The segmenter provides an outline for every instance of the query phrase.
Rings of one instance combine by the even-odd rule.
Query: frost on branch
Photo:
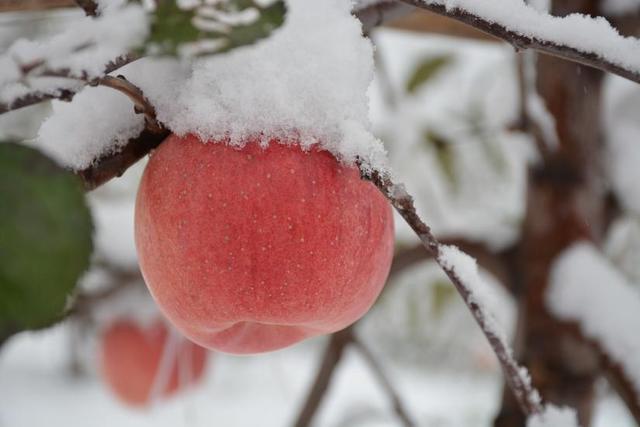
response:
[[[640,83],[640,41],[633,37],[624,37],[602,17],[592,17],[580,14],[572,14],[562,17],[552,16],[537,6],[533,7],[523,0],[498,0],[488,1],[466,0],[400,0],[400,1],[459,20],[491,34],[508,42],[519,48],[531,48],[603,70],[609,71]]]
[[[621,273],[600,254],[595,247],[588,243],[584,242],[574,245],[564,252],[555,263],[551,276],[551,286],[547,295],[547,307],[559,319],[578,323],[583,334],[596,341],[613,360],[620,365],[632,383],[638,396],[640,396],[640,339],[636,329],[640,321],[640,295]]]

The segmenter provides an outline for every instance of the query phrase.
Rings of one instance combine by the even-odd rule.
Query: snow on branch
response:
[[[522,0],[493,0],[489,1],[469,0],[397,0],[422,9],[460,21],[510,43],[517,49],[531,49],[615,74],[640,84],[640,40],[632,37],[624,37],[602,17],[591,17],[580,14],[574,14],[563,17],[553,16],[529,6]]]
[[[9,83],[0,88],[0,114],[34,105],[49,100],[55,99],[68,102],[87,85],[95,85],[99,78],[89,79],[87,73],[83,73],[79,76],[74,76],[68,68],[53,70],[45,68],[40,68],[43,62],[35,66],[39,69],[36,78],[30,76],[31,70],[21,71],[20,81]],[[138,55],[126,54],[117,57],[106,64],[103,70],[104,76],[138,59]],[[28,78],[28,84],[23,83]]]
[[[627,382],[631,384],[635,393],[636,404],[640,402],[640,341],[640,336],[637,332],[636,325],[640,324],[640,292],[592,245],[582,241],[569,248],[557,259],[551,274],[551,285],[546,297],[546,304],[551,313],[561,320],[575,322],[579,325],[582,333],[589,339],[594,340],[611,361],[621,368]]]
[[[148,31],[147,15],[140,5],[130,5],[119,8],[109,8],[107,12],[96,18],[84,17],[70,23],[64,31],[47,39],[34,41],[21,39],[12,44],[0,58],[0,114],[50,99],[70,100],[84,85],[66,83],[53,77],[74,78],[88,82],[94,79],[100,78],[137,58],[129,52],[146,38]]]
[[[543,413],[543,408],[540,396],[531,383],[527,370],[517,363],[504,335],[489,312],[485,310],[481,297],[476,290],[481,282],[475,260],[462,252],[455,247],[443,245],[438,241],[416,211],[412,197],[407,192],[403,185],[394,183],[390,176],[376,172],[369,175],[366,168],[363,172],[363,178],[368,179],[382,192],[396,210],[419,237],[425,249],[434,256],[435,260],[450,279],[488,340],[502,367],[506,381],[524,414],[531,416]]]

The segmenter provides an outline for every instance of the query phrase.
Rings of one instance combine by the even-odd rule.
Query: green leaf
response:
[[[22,145],[11,143],[0,143],[0,340],[13,333],[28,329],[42,328],[55,322],[63,316],[67,301],[82,273],[88,268],[92,245],[92,224],[90,212],[85,202],[82,183],[74,174],[63,169],[38,151]]]
[[[461,117],[466,121],[469,130],[469,134],[479,140],[484,152],[486,158],[496,172],[501,175],[506,172],[507,162],[504,154],[494,139],[498,136],[493,132],[489,128],[485,110],[480,102],[472,102],[468,108],[468,112]]]
[[[449,304],[455,299],[456,293],[451,283],[444,281],[437,281],[432,286],[432,310],[434,319],[440,318]]]
[[[413,94],[422,86],[428,82],[441,70],[452,62],[452,57],[448,55],[439,55],[441,56],[430,57],[425,59],[420,62],[411,75],[407,82],[406,89],[409,94]]]
[[[194,55],[207,55],[225,52],[238,47],[251,44],[268,36],[284,23],[286,12],[284,0],[278,0],[267,6],[262,7],[252,0],[227,0],[217,5],[201,5],[188,9],[179,8],[175,0],[160,0],[154,13],[150,37],[147,42],[147,48],[151,53],[175,55],[189,51]]]
[[[455,155],[452,142],[442,135],[433,130],[428,130],[423,135],[425,147],[435,149],[436,158],[444,175],[454,188],[458,186],[458,179],[456,173],[456,166]]]

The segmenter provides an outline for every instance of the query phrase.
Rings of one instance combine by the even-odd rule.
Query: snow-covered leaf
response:
[[[154,12],[151,34],[147,44],[151,52],[156,53],[174,55],[180,54],[197,56],[218,53],[249,44],[266,37],[283,24],[286,13],[285,1],[279,0],[263,6],[252,0],[230,0],[214,2],[164,0],[160,2]]]
[[[417,65],[407,82],[406,87],[407,92],[411,94],[416,92],[421,87],[432,79],[438,72],[451,63],[452,59],[449,55],[440,55],[438,56],[430,57],[425,59]]]
[[[432,130],[430,130],[424,133],[424,141],[427,148],[435,150],[436,158],[443,174],[454,189],[457,187],[458,183],[456,172],[455,154],[452,148],[453,146],[451,141],[444,136]]]

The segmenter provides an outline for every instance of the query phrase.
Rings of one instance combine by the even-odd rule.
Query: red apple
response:
[[[273,139],[266,148],[251,140],[240,149],[218,142],[203,143],[194,136],[179,137],[172,135],[150,157],[138,192],[135,219],[135,236],[140,265],[147,285],[164,314],[188,337],[201,345],[224,352],[242,354],[269,351],[285,347],[311,336],[335,332],[353,323],[369,309],[379,294],[387,278],[393,253],[393,219],[390,206],[374,185],[361,179],[357,168],[342,165],[328,152],[315,149],[304,151],[297,145],[284,145]]]
[[[151,403],[154,398],[170,396],[181,388],[194,383],[203,376],[206,361],[207,351],[174,332],[172,337],[163,321],[158,321],[145,328],[129,320],[120,320],[110,325],[102,334],[101,353],[102,375],[105,381],[119,398],[124,402],[134,406],[144,406]]]

